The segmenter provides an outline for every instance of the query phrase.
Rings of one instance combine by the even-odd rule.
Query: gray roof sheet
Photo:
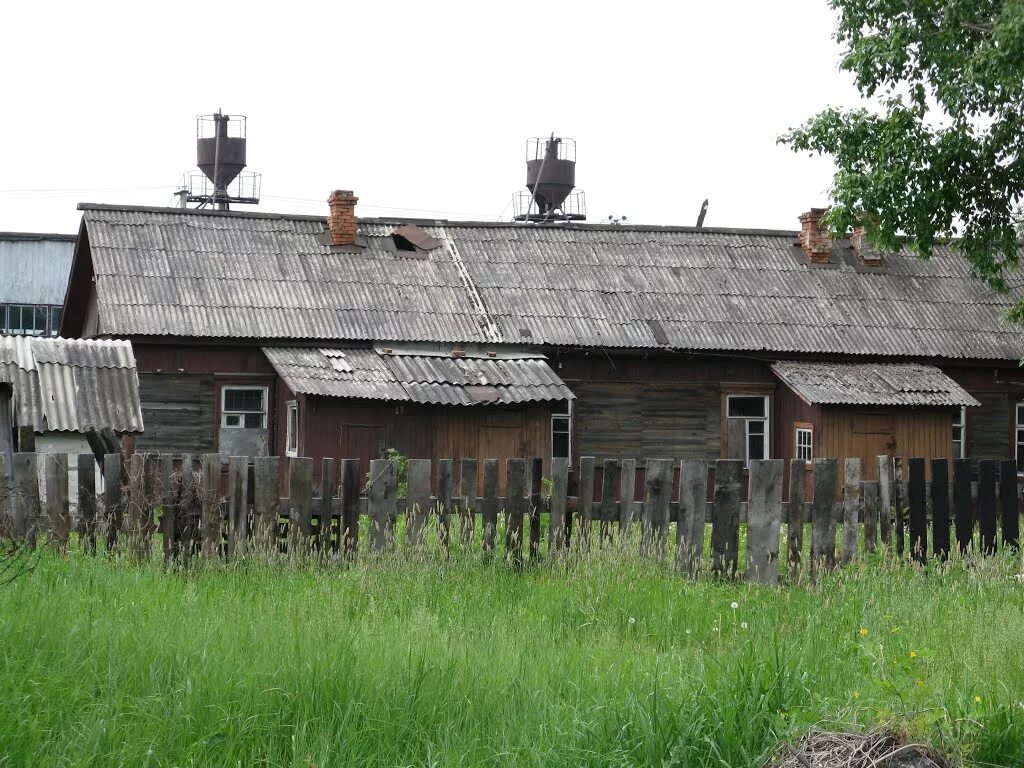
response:
[[[81,432],[87,428],[109,427],[118,432],[142,432],[143,426],[135,359],[130,342],[115,340],[79,340],[16,336],[0,336],[0,380],[11,383],[14,393],[15,421],[19,426],[31,426],[36,432],[55,431]]]
[[[548,365],[543,356],[527,353],[518,358],[505,351],[500,359],[479,356],[457,357],[391,348],[389,352],[360,348],[327,349],[266,347],[263,351],[275,369],[293,392],[313,395],[452,405],[503,404],[572,399],[572,393]]]
[[[910,363],[888,364],[856,364],[821,362],[775,362],[771,368],[786,385],[807,402],[813,404],[847,405],[918,406],[979,406],[979,402],[942,371],[933,366]]]
[[[405,258],[386,247],[386,239],[406,221],[360,220],[367,248],[354,254],[323,245],[323,218],[82,205],[94,261],[102,334],[422,342],[473,342],[605,348],[652,348],[1016,360],[1024,355],[1024,335],[1003,316],[1020,294],[996,295],[970,275],[966,260],[944,245],[926,262],[907,252],[883,255],[884,269],[870,272],[854,266],[848,246],[838,246],[833,267],[812,267],[804,263],[793,232],[592,225],[538,226],[482,223],[418,222],[441,245],[424,258]]]

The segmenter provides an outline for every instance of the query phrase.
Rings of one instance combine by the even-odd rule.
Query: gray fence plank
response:
[[[51,548],[60,551],[65,551],[69,542],[70,528],[68,463],[68,453],[49,453],[44,455],[44,473],[46,488],[46,516],[48,523],[47,539]]]
[[[743,471],[743,462],[739,460],[720,460],[715,463],[714,508],[714,516],[712,522],[712,573],[718,577],[735,575],[738,567],[738,548],[739,516],[741,500],[741,486]]]
[[[669,517],[672,487],[674,462],[670,459],[654,459],[648,458],[646,463],[642,526],[642,548],[645,553],[661,557],[666,554],[667,548]]]
[[[123,475],[122,458],[120,454],[113,453],[104,455],[103,471],[104,485],[104,524],[106,531],[106,542],[108,552],[114,551],[117,547],[123,516]]]
[[[872,553],[877,552],[877,523],[879,516],[879,481],[863,481],[862,486],[864,534],[865,538],[865,552]]]
[[[291,457],[289,461],[289,537],[289,555],[302,557],[308,553],[311,543],[312,531],[313,497],[312,481],[313,475],[313,460],[308,457]]]
[[[530,480],[529,511],[529,559],[535,561],[540,557],[541,516],[543,501],[542,487],[543,481],[543,460],[535,457],[528,460],[528,472]]]
[[[881,543],[885,546],[892,546],[892,505],[893,465],[889,455],[882,455],[877,457],[879,485],[879,532]]]
[[[496,536],[499,503],[498,499],[499,481],[499,467],[497,459],[485,459],[483,465],[483,493],[481,501],[482,547],[484,554],[494,553]]]
[[[506,556],[517,564],[522,562],[523,522],[526,503],[526,460],[521,458],[508,458],[507,462],[505,515],[506,527]]]
[[[846,458],[844,465],[843,521],[842,554],[842,564],[850,563],[856,555],[862,502],[861,491],[861,460],[857,458]]]
[[[82,539],[82,545],[85,551],[94,555],[96,551],[97,510],[96,495],[96,459],[91,453],[77,455],[78,474],[77,511]],[[2,475],[0,473],[0,489],[3,489]]]
[[[836,495],[838,480],[838,459],[817,458],[813,463],[813,479],[814,495],[812,505],[812,521],[811,571],[816,571],[822,568],[831,569],[836,565]]]
[[[579,550],[583,552],[589,551],[592,522],[592,514],[595,465],[595,458],[591,456],[585,456],[580,458],[580,470],[578,494],[578,504],[575,517],[577,522],[575,526],[577,539],[579,544]]]
[[[349,556],[357,554],[360,531],[360,510],[363,484],[359,459],[342,459],[340,467],[341,482],[340,486],[341,508],[341,520],[339,528],[339,538],[342,551]]]
[[[447,551],[450,545],[451,507],[454,490],[454,467],[452,459],[440,459],[437,463],[437,485],[436,504],[439,540],[443,549]]]
[[[394,549],[395,541],[395,523],[397,511],[397,473],[395,463],[388,459],[376,459],[370,461],[370,476],[368,498],[368,509],[370,520],[370,546],[374,552],[390,551]]]
[[[907,481],[904,462],[902,457],[893,457],[893,472],[892,495],[893,514],[892,537],[896,554],[900,556],[904,554],[906,546],[906,514],[908,510],[909,499]]]
[[[631,458],[621,460],[620,464],[619,523],[620,538],[624,541],[628,541],[632,531],[636,476],[636,460]]]
[[[229,557],[244,555],[249,537],[248,490],[248,456],[233,456],[229,458],[228,471],[228,487],[227,502],[228,522],[227,553]]]
[[[280,461],[278,457],[265,456],[255,458],[254,529],[254,540],[258,548],[268,554],[276,553],[277,549],[278,522],[280,517]]]
[[[220,453],[203,454],[202,463],[202,476],[198,495],[201,503],[201,519],[202,555],[210,560],[219,556],[222,539],[222,517],[220,501],[220,484],[221,462]]]
[[[600,537],[602,544],[610,537],[613,523],[619,519],[619,500],[615,498],[615,482],[621,470],[621,464],[617,459],[605,458],[602,464],[603,471],[602,476],[602,500],[600,506]]]
[[[431,472],[431,461],[427,459],[409,459],[407,468],[408,484],[407,507],[407,532],[409,544],[414,547],[420,547],[423,542],[423,533],[429,517],[431,506],[430,480]]]
[[[692,577],[699,573],[704,546],[708,469],[707,460],[696,460],[684,460],[681,465],[679,489],[679,517],[677,525],[676,558],[678,568]]]
[[[133,557],[140,559],[147,555],[146,527],[146,517],[148,506],[148,500],[146,495],[145,470],[145,459],[144,455],[136,453],[130,456],[128,467],[128,501],[126,519],[127,545]]]
[[[12,515],[13,503],[13,484],[10,463],[5,452],[0,451],[0,539],[9,538],[15,539]]]
[[[566,537],[566,520],[569,464],[567,457],[552,458],[552,484],[550,506],[549,537],[549,552],[556,553],[563,551]]]
[[[748,580],[770,586],[778,584],[778,564],[782,515],[782,493],[784,462],[780,460],[754,460],[750,462],[749,481],[749,499],[747,511],[747,541],[745,575]]]
[[[161,455],[157,459],[160,493],[159,503],[160,507],[159,529],[161,536],[163,553],[166,560],[172,560],[175,554],[174,545],[175,520],[177,512],[179,487],[175,475],[173,458],[169,455]],[[83,475],[80,467],[79,472],[79,479]]]
[[[468,551],[472,547],[475,525],[475,519],[477,492],[478,461],[474,458],[462,458],[460,466],[459,499],[459,538],[461,546]]]
[[[16,538],[24,542],[30,548],[34,549],[37,545],[41,511],[37,453],[17,452],[13,458],[13,480],[12,527]]]
[[[323,457],[321,465],[321,490],[318,513],[317,545],[323,552],[328,553],[335,549],[333,537],[334,500],[338,485],[338,480],[336,472],[336,460],[332,457]]]
[[[791,575],[801,565],[804,539],[804,506],[806,491],[806,478],[807,462],[802,459],[791,459],[790,464],[789,487],[789,501],[787,511],[787,572]]]

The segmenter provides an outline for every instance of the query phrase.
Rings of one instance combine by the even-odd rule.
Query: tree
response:
[[[831,191],[833,205],[825,222],[838,234],[863,224],[869,241],[882,250],[895,250],[905,243],[919,256],[927,258],[937,243],[959,237],[954,244],[969,261],[976,275],[997,291],[1007,289],[1006,268],[1018,264],[1022,196],[1024,192],[1024,0],[828,0],[841,17],[834,37],[844,48],[840,68],[853,74],[861,97],[878,101],[876,108],[844,110],[828,108],[778,139],[795,150],[831,155],[838,166]],[[1017,320],[1024,320],[1024,300],[1011,313]]]

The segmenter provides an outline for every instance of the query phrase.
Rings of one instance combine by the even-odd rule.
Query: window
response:
[[[286,455],[294,457],[298,455],[298,410],[296,401],[288,401],[287,406],[286,433]]]
[[[63,307],[55,306],[50,308],[50,318],[49,335],[55,337],[59,335],[61,321],[62,319]]]
[[[727,395],[727,405],[728,435],[731,441],[734,434],[743,436],[742,451],[735,451],[730,442],[730,454],[744,459],[746,466],[752,460],[768,459],[769,453],[768,418],[768,396],[760,395]]]
[[[558,401],[552,405],[551,426],[552,458],[566,458],[571,460],[571,438],[572,418],[570,401]]]
[[[795,459],[811,462],[813,457],[813,427],[809,424],[798,424],[795,429]]]
[[[11,334],[43,335],[47,333],[50,308],[44,305],[24,305],[12,304],[7,306],[0,306],[0,328]]]
[[[260,386],[223,386],[222,391],[222,427],[229,428],[236,428],[257,429],[266,428],[267,404],[267,388]]]
[[[1015,444],[1016,448],[1016,455],[1018,473],[1024,472],[1024,402],[1018,402],[1016,406],[1016,440]]]
[[[953,414],[952,437],[952,456],[955,460],[965,458],[966,417],[966,407],[961,407]],[[1018,429],[1018,443],[1020,441]]]

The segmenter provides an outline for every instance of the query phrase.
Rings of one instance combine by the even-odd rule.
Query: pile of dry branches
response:
[[[866,733],[850,733],[813,730],[807,733],[795,744],[783,743],[774,759],[766,764],[766,768],[951,768],[951,762],[927,745],[910,742],[893,731],[883,730]]]

